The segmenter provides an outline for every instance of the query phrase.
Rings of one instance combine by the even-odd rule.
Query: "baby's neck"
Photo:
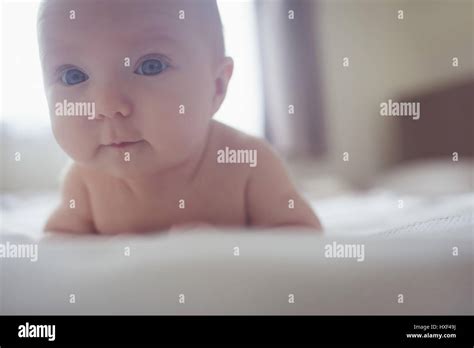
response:
[[[152,173],[148,173],[144,175],[129,177],[115,177],[118,181],[132,191],[138,194],[148,194],[156,192],[162,192],[165,188],[176,187],[176,185],[183,186],[191,184],[199,171],[200,157],[195,155],[189,158],[177,165],[167,169]]]

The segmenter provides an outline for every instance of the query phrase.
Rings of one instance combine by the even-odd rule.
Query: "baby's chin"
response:
[[[99,146],[96,150],[94,154],[85,159],[76,158],[74,160],[83,166],[103,174],[125,179],[141,179],[169,171],[186,162],[187,155],[180,160],[176,151],[168,151],[174,155],[170,158],[165,158],[151,149],[146,143],[129,146]]]
[[[167,167],[165,163],[159,163],[158,159],[155,154],[145,150],[139,151],[126,148],[101,147],[92,158],[86,161],[82,161],[82,165],[108,175],[123,178],[138,178],[150,175],[159,171],[161,166]]]
[[[125,179],[141,179],[155,175],[160,172],[159,166],[153,165],[149,162],[141,161],[135,161],[134,163],[128,162],[119,162],[111,159],[109,160],[102,160],[80,161],[79,163],[83,166],[99,174]]]
[[[151,176],[159,172],[158,168],[150,166],[150,164],[134,163],[135,164],[127,163],[119,163],[111,161],[110,160],[110,164],[102,163],[98,165],[93,163],[85,165],[89,166],[103,174],[109,175],[114,177],[126,179],[140,179]]]

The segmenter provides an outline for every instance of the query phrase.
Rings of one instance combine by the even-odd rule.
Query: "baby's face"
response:
[[[215,111],[215,69],[209,45],[205,43],[191,12],[185,10],[185,21],[179,18],[180,9],[187,9],[179,1],[141,0],[93,0],[89,1],[51,0],[47,4],[39,22],[39,38],[45,85],[54,134],[61,147],[76,161],[120,176],[152,173],[174,167],[193,157],[205,142],[210,119]],[[85,116],[59,116],[79,111],[83,112]],[[95,110],[95,118],[89,113]],[[75,110],[67,109],[73,105]]]

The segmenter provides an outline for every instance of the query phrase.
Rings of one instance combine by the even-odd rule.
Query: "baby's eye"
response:
[[[166,63],[162,62],[160,59],[152,58],[153,59],[148,59],[142,62],[139,66],[135,71],[136,74],[149,76],[156,75],[160,73],[166,69],[167,67]]]
[[[64,84],[69,85],[75,85],[85,81],[89,78],[86,74],[79,70],[75,68],[71,68],[66,70],[62,73],[61,79]]]

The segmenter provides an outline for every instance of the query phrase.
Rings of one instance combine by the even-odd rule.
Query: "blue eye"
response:
[[[158,59],[154,58],[152,59],[148,59],[142,62],[139,67],[134,72],[140,75],[145,75],[150,76],[159,74],[167,68],[167,64]]]
[[[65,70],[62,74],[61,79],[64,84],[69,85],[75,85],[85,81],[89,78],[86,74],[79,70],[75,68],[70,68],[72,69]]]

